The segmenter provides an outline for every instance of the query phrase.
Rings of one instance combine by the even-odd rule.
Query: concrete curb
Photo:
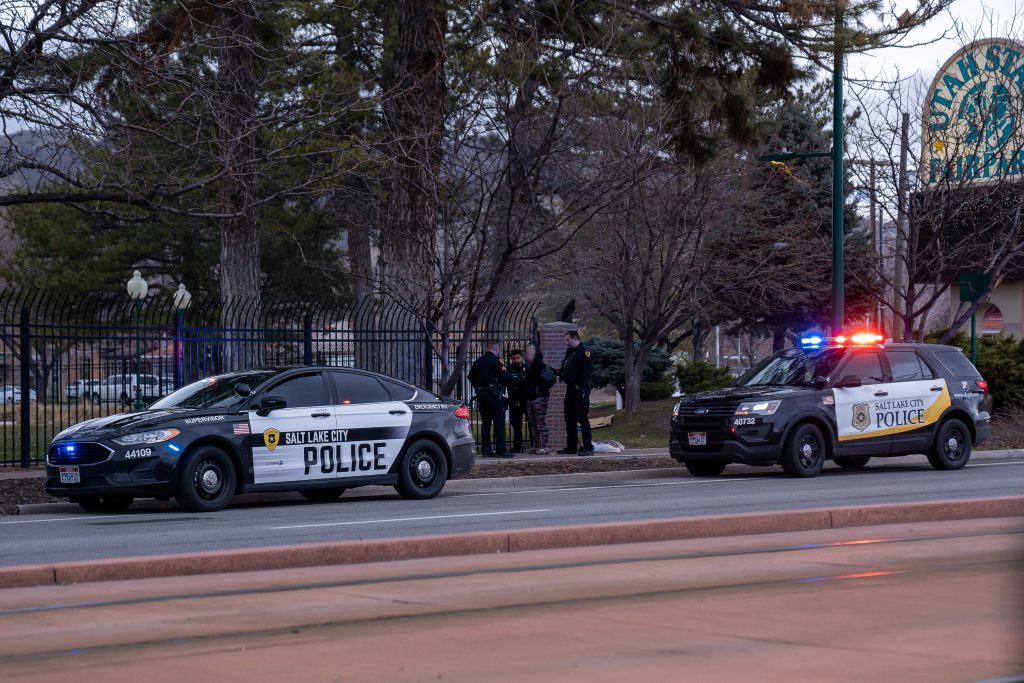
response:
[[[0,588],[66,584],[333,565],[575,547],[827,529],[858,526],[995,517],[1024,516],[1024,496],[980,499],[941,501],[744,514],[505,531],[312,544],[61,563],[0,568]]]

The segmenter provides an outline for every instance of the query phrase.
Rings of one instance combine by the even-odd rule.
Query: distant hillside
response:
[[[65,173],[75,170],[80,161],[64,140],[60,140],[48,131],[32,130],[25,130],[0,137],[0,194],[27,189],[32,190],[39,188],[40,184],[54,177],[37,169],[20,167],[26,162],[38,163],[52,166]]]

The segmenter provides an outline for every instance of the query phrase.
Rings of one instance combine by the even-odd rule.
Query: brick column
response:
[[[561,322],[552,322],[540,325],[540,348],[544,356],[546,363],[555,369],[559,367],[564,356],[566,347],[564,336],[566,332],[579,329],[576,324]],[[565,385],[559,380],[551,389],[547,415],[547,422],[549,430],[549,450],[563,449],[566,445],[566,439],[563,402],[566,391]]]

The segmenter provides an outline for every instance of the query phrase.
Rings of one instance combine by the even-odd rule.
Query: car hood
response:
[[[806,396],[813,394],[815,390],[811,388],[761,385],[757,386],[732,386],[719,389],[701,392],[684,396],[680,399],[681,403],[712,403],[720,401],[729,401],[768,398],[785,398]]]
[[[169,409],[165,410],[148,410],[135,413],[122,413],[88,420],[77,424],[57,435],[56,440],[71,438],[79,439],[85,437],[97,438],[115,434],[138,431],[164,425],[168,422],[181,418],[198,415],[198,411],[183,409]]]

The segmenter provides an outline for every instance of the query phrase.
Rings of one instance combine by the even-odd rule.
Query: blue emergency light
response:
[[[821,347],[825,340],[821,334],[814,332],[810,333],[807,333],[802,336],[800,342],[801,347],[807,349],[816,349]]]

